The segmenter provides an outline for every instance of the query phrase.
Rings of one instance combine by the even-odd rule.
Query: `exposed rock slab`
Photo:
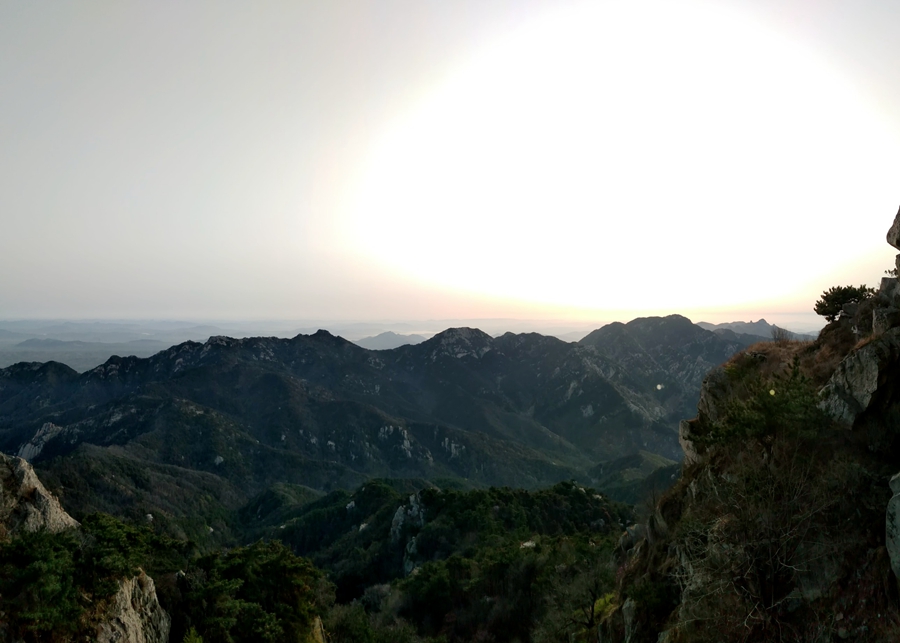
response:
[[[4,529],[7,536],[12,536],[22,531],[32,532],[44,529],[53,532],[59,532],[80,524],[65,512],[56,498],[41,483],[30,464],[22,459],[0,454],[0,532]]]
[[[143,572],[138,576],[122,581],[119,590],[113,598],[108,616],[97,629],[97,643],[168,643],[171,624],[171,619],[159,604],[153,580]]]

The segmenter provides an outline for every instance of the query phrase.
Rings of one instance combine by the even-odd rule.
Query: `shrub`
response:
[[[733,399],[726,405],[722,420],[711,427],[707,434],[697,437],[697,441],[706,444],[719,444],[748,439],[756,441],[770,454],[775,440],[781,437],[805,439],[815,436],[822,428],[829,425],[830,421],[818,407],[815,387],[810,379],[800,372],[799,363],[796,358],[788,375],[776,375],[769,379],[760,377],[747,383],[748,396],[740,399]]]
[[[771,333],[772,339],[777,343],[784,343],[790,341],[794,339],[793,333],[792,333],[786,329],[776,326],[772,326]]]
[[[838,286],[832,287],[828,290],[823,292],[822,297],[815,303],[814,310],[817,314],[825,317],[828,322],[834,322],[840,314],[842,309],[846,304],[855,303],[859,303],[873,296],[875,292],[873,288],[867,288],[864,284],[858,287],[850,286]]]

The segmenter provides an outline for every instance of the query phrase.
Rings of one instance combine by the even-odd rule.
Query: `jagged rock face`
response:
[[[43,485],[30,465],[24,460],[0,454],[0,528],[4,528],[7,535],[12,536],[21,531],[32,532],[44,529],[55,533],[76,526],[80,524],[65,512],[58,501]]]
[[[143,572],[138,576],[121,582],[119,590],[113,597],[109,611],[106,617],[97,630],[97,643],[168,643],[171,621],[169,616],[160,605],[157,597],[153,580]]]

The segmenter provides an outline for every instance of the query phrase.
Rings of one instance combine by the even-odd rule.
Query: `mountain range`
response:
[[[758,338],[758,340],[771,339],[776,331],[786,331],[792,338],[803,341],[811,341],[816,339],[816,334],[800,333],[786,330],[769,323],[764,318],[758,321],[744,322],[742,321],[714,324],[706,322],[697,322],[697,325],[704,329],[719,333],[732,332],[741,335],[745,335]]]
[[[82,375],[59,363],[22,363],[0,370],[0,450],[31,460],[73,511],[104,510],[119,514],[168,516],[186,530],[229,529],[223,513],[277,483],[301,484],[314,489],[352,488],[372,477],[451,479],[470,486],[505,485],[532,488],[571,479],[593,482],[591,471],[597,464],[644,451],[672,460],[682,457],[677,436],[678,421],[693,414],[704,373],[748,344],[747,337],[710,332],[677,315],[606,325],[575,344],[533,333],[492,336],[473,328],[449,329],[420,344],[373,352],[324,331],[289,339],[213,337],[204,343],[185,342],[146,358],[114,358]]]

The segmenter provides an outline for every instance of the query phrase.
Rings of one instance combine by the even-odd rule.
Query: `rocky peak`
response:
[[[166,643],[169,639],[171,619],[159,604],[154,581],[142,571],[138,576],[121,581],[118,592],[112,598],[107,617],[97,626],[97,643]]]
[[[30,464],[24,460],[0,454],[0,528],[9,538],[20,532],[32,532],[44,529],[56,533],[80,524],[65,512],[56,498],[41,483]]]
[[[334,335],[328,331],[320,328],[316,333],[308,336],[310,339],[318,341],[322,343],[328,344],[336,346],[353,345],[352,343],[340,336]]]
[[[481,330],[465,327],[451,328],[438,334],[421,345],[429,348],[433,359],[441,355],[451,356],[456,358],[471,357],[480,358],[492,349],[493,339]]]

